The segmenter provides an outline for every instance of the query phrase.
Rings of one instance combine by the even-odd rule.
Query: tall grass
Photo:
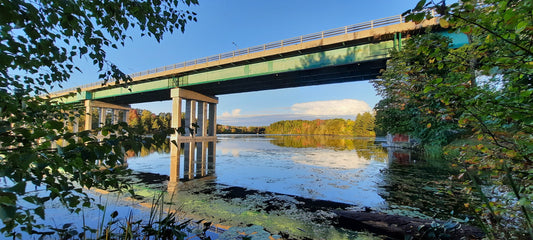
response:
[[[174,239],[181,240],[193,238],[204,240],[210,238],[206,236],[206,232],[209,228],[211,224],[204,224],[203,229],[198,229],[191,224],[191,220],[186,220],[178,216],[178,212],[173,208],[172,197],[169,204],[164,204],[165,192],[162,191],[153,197],[150,207],[149,216],[147,220],[137,219],[131,210],[126,217],[120,217],[118,211],[109,212],[107,203],[103,204],[97,204],[99,213],[96,229],[86,224],[85,213],[81,213],[81,221],[82,227],[80,231],[76,225],[68,223],[58,228],[51,228],[52,231],[35,234],[40,235],[39,239],[81,239],[85,240],[90,239],[103,239],[107,240],[114,239],[126,240],[147,239]]]

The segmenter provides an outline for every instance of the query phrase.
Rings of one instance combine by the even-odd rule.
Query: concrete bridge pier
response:
[[[123,112],[122,122],[126,122],[131,109],[130,105],[125,105],[113,104],[99,101],[91,100],[85,100],[85,114],[86,112],[85,119],[85,130],[92,130],[93,123],[92,108],[99,108],[97,119],[98,119],[98,127],[102,127],[106,124],[106,120],[108,108],[112,110],[111,124],[117,124],[120,120],[120,112]]]
[[[175,191],[180,179],[181,164],[180,153],[183,147],[183,178],[187,180],[197,177],[204,177],[214,174],[214,169],[216,153],[215,147],[216,143],[216,115],[218,98],[212,96],[208,96],[188,90],[179,88],[171,89],[172,109],[171,127],[175,129],[183,129],[185,133],[183,134],[177,131],[171,137],[171,155],[170,178],[167,190],[171,193]],[[184,123],[182,127],[182,121],[183,105],[185,105],[184,118]]]
[[[218,103],[218,98],[179,88],[175,88],[171,90],[171,97],[173,102],[172,109],[172,114],[171,127],[175,129],[183,128],[186,134],[182,135],[177,133],[170,138],[178,142],[187,141],[192,141],[192,139],[203,140],[207,140],[216,139],[216,106]],[[181,127],[182,121],[182,108],[183,100],[185,100],[185,125]]]
[[[85,104],[84,102],[85,108],[85,117],[84,130],[92,130],[92,100],[85,100]]]
[[[103,128],[101,127],[105,126],[106,122],[107,109],[102,107],[100,107],[99,110],[99,115],[98,128]]]
[[[79,132],[79,118],[77,117],[75,117],[73,123],[73,127],[72,131],[75,133]]]

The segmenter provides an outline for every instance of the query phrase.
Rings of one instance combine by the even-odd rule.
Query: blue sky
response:
[[[303,0],[279,0],[263,1],[241,0],[226,0],[204,1],[200,0],[200,5],[189,8],[198,14],[198,22],[191,22],[186,27],[185,33],[177,32],[165,35],[164,40],[159,43],[151,38],[142,38],[135,31],[132,41],[127,42],[124,48],[108,50],[109,59],[119,66],[125,73],[132,73],[234,50],[238,48],[244,48],[367,21],[400,14],[416,5],[417,0],[376,0],[372,1],[340,0],[325,1]],[[323,119],[340,117],[353,119],[358,112],[370,111],[379,100],[371,84],[366,82],[359,82],[244,93],[218,96],[220,101],[218,105],[218,123],[242,126],[254,126],[267,125],[277,120],[292,119]],[[96,70],[82,59],[80,63],[83,73],[77,73],[63,87],[73,87],[98,80]],[[132,105],[133,107],[147,109],[153,112],[171,112],[171,102],[158,102]]]

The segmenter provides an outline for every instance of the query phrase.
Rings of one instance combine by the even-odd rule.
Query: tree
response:
[[[157,131],[163,129],[163,123],[164,119],[161,114],[158,116],[154,114],[152,114],[151,119],[151,127],[152,131]]]
[[[141,127],[141,122],[140,117],[138,113],[138,109],[131,109],[129,112],[128,121],[128,125],[133,128],[135,129],[139,129],[143,127]]]
[[[152,115],[153,115],[151,111],[145,109],[145,110],[142,111],[140,121],[141,119],[141,126],[143,127],[144,133],[150,133],[152,129]]]
[[[77,57],[90,59],[99,69],[101,79],[114,79],[118,82],[127,82],[131,79],[106,58],[106,50],[125,44],[130,30],[134,29],[159,41],[165,33],[179,29],[183,31],[187,22],[196,20],[194,13],[180,9],[182,4],[188,6],[199,3],[195,0],[173,1],[133,1],[129,0],[111,1],[22,1],[7,0],[0,3],[0,130],[0,176],[6,180],[8,186],[0,188],[0,216],[5,226],[0,230],[5,234],[21,237],[13,231],[17,225],[24,224],[23,230],[32,233],[35,227],[35,215],[44,218],[44,203],[58,198],[70,210],[79,211],[81,206],[89,206],[89,199],[80,188],[96,186],[122,188],[123,184],[110,174],[121,169],[115,168],[99,169],[96,159],[109,166],[120,164],[123,156],[120,144],[138,144],[133,135],[121,135],[122,129],[127,130],[127,125],[102,128],[101,132],[115,141],[97,142],[88,131],[77,133],[67,133],[62,120],[74,121],[68,112],[77,112],[70,106],[59,105],[42,96],[51,87],[59,85],[68,80],[74,71],[81,71],[74,63]],[[49,191],[50,195],[45,197],[25,192],[28,183]],[[69,143],[59,151],[50,151],[50,147],[59,139]]]
[[[533,151],[533,79],[533,69],[531,65],[533,58],[533,4],[526,0],[507,1],[483,0],[467,0],[449,5],[444,0],[436,2],[421,0],[414,9],[407,11],[407,20],[419,21],[433,17],[423,8],[432,6],[440,16],[440,26],[467,34],[470,43],[457,49],[446,50],[434,36],[426,36],[412,40],[401,53],[394,54],[387,71],[383,74],[388,80],[378,83],[378,91],[386,96],[377,106],[378,116],[377,121],[383,127],[396,121],[385,118],[400,116],[397,126],[391,126],[388,130],[412,132],[428,140],[441,137],[439,133],[456,133],[460,131],[471,140],[459,149],[456,159],[463,172],[457,178],[467,178],[465,192],[474,200],[464,205],[470,207],[491,238],[505,239],[516,238],[531,238],[533,231],[532,221],[533,177],[531,170]],[[412,121],[405,117],[412,113]],[[427,131],[437,126],[436,131]]]
[[[266,134],[291,134],[314,135],[341,135],[348,136],[354,134],[355,122],[351,120],[339,119],[335,119],[321,120],[317,119],[312,121],[304,120],[286,120],[273,123],[264,130]],[[367,118],[362,126],[364,129],[364,134],[358,136],[375,137],[374,129],[374,118],[370,113],[366,113],[363,115]]]
[[[160,113],[159,116],[159,118],[162,123],[162,127],[165,129],[170,129],[171,127],[171,113]]]
[[[440,145],[445,145],[458,136],[456,115],[460,113],[456,107],[455,100],[444,102],[436,92],[464,91],[469,85],[464,81],[465,73],[451,70],[457,66],[466,64],[445,58],[461,50],[450,49],[450,39],[438,34],[429,33],[414,37],[405,43],[401,51],[393,50],[386,69],[379,79],[373,81],[374,87],[383,98],[375,107],[377,113],[376,118],[377,124],[387,132],[404,134],[408,133],[412,136],[421,140],[423,144]]]
[[[353,133],[355,136],[366,137],[375,137],[376,135],[375,130],[374,132],[375,124],[375,120],[374,116],[370,113],[369,112],[365,112],[365,113],[357,115],[355,120],[353,129]]]

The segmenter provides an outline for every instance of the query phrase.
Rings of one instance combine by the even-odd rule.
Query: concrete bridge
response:
[[[127,85],[116,84],[111,80],[106,83],[102,81],[50,94],[61,103],[83,103],[88,114],[93,107],[101,108],[100,117],[107,109],[128,110],[129,104],[167,100],[173,100],[172,113],[172,128],[181,128],[181,115],[185,104],[186,135],[174,138],[186,140],[193,136],[189,130],[195,122],[198,126],[195,138],[212,138],[216,136],[216,106],[218,102],[217,95],[284,88],[367,80],[376,78],[381,70],[385,69],[390,50],[394,48],[399,49],[405,39],[412,35],[425,33],[425,27],[438,26],[437,18],[419,23],[405,22],[401,15],[390,17],[315,33],[189,61],[131,74],[133,81]],[[466,43],[466,37],[442,32],[451,36],[457,46]],[[91,129],[92,124],[89,119],[85,124],[86,129]]]

